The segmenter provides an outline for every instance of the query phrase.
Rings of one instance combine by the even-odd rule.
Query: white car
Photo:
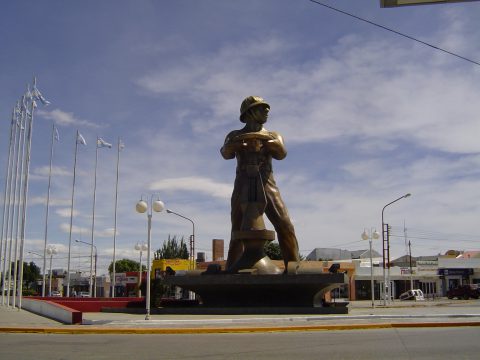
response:
[[[401,299],[399,300],[410,300],[421,301],[425,300],[424,297],[422,290],[418,289],[411,289],[413,290],[409,290],[406,292],[401,294],[399,298]]]
[[[63,295],[58,291],[52,291],[50,295],[50,296],[55,297],[60,297]]]
[[[89,292],[85,291],[81,291],[77,293],[77,297],[85,298],[89,298],[90,296]]]

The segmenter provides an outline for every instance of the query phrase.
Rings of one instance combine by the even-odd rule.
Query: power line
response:
[[[342,10],[336,8],[332,6],[328,5],[316,0],[308,0],[311,2],[318,5],[323,6],[330,9],[340,13],[354,18],[380,28],[406,38],[417,42],[432,48],[443,52],[461,59],[474,64],[480,66],[480,63],[455,53],[434,45],[418,39],[412,36],[405,34],[393,29],[387,27],[366,19],[360,17]]]

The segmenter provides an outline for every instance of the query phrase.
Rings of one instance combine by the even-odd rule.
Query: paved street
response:
[[[318,357],[332,359],[459,359],[477,359],[480,352],[480,300],[456,301],[439,299],[434,302],[396,302],[387,307],[379,306],[372,310],[369,302],[356,301],[351,303],[349,315],[153,315],[151,320],[146,321],[143,314],[89,313],[84,314],[84,325],[65,325],[29,312],[0,307],[0,359],[116,359],[120,358],[151,359],[203,359],[309,359]]]
[[[0,338],[0,358],[5,359],[109,359],[279,359],[426,359],[477,359],[480,352],[480,327],[426,328],[389,329],[378,329],[359,331],[256,333],[224,334],[154,335],[100,335],[14,334],[3,334]]]

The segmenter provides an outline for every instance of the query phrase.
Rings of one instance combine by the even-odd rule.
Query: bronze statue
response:
[[[237,234],[241,233],[248,234],[249,230],[264,231],[266,240],[272,240],[268,230],[265,230],[262,216],[264,212],[276,230],[286,269],[289,261],[299,261],[298,243],[295,234],[294,228],[273,176],[272,167],[272,159],[281,160],[286,157],[287,152],[281,135],[267,130],[262,126],[267,120],[270,107],[260,96],[248,96],[242,103],[240,109],[240,119],[245,125],[242,129],[233,131],[228,134],[221,150],[222,156],[226,159],[237,159],[236,177],[231,200],[231,215],[232,231],[226,267],[229,271],[241,257],[244,251],[244,245]]]

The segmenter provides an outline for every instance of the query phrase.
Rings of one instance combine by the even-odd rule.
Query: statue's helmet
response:
[[[244,117],[244,116],[249,109],[255,106],[262,105],[266,105],[269,109],[270,107],[271,106],[267,103],[265,101],[262,97],[256,96],[248,96],[242,101],[240,109],[240,121],[245,122]]]

